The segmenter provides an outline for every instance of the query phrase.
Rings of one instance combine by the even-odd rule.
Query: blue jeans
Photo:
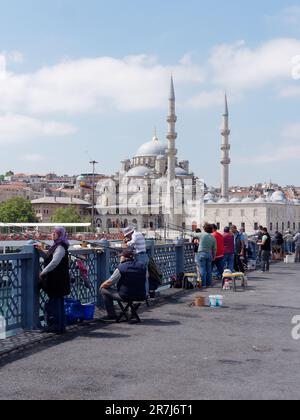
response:
[[[216,266],[218,272],[218,276],[221,280],[222,279],[224,271],[224,258],[222,257],[218,258],[216,258],[215,261],[212,262],[212,272],[215,266]]]
[[[225,254],[224,257],[224,268],[227,269],[232,270],[230,271],[234,272],[234,254]]]
[[[202,284],[203,287],[210,287],[212,284],[212,255],[209,253],[205,252],[201,252],[197,254],[198,264],[200,268],[200,272],[201,276]]]

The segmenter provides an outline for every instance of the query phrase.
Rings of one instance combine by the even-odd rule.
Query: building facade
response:
[[[78,214],[82,217],[86,217],[92,215],[90,210],[91,204],[83,200],[70,198],[58,197],[45,197],[36,200],[32,200],[31,202],[37,218],[38,218],[41,223],[50,223],[57,209],[61,208],[70,207],[75,207]]]

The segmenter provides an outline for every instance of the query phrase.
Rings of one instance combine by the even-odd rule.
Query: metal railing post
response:
[[[184,273],[185,261],[185,257],[184,248],[185,250],[184,244],[184,240],[181,239],[176,242],[176,272],[177,276],[179,274]]]
[[[98,283],[97,290],[97,305],[102,308],[103,304],[100,292],[100,287],[103,282],[109,279],[110,275],[110,256],[109,243],[107,240],[103,240],[102,242],[101,240],[101,245],[103,245],[103,252],[98,253],[97,256],[97,285]]]
[[[37,250],[32,246],[28,246],[22,250],[28,255],[28,259],[21,260],[21,288],[22,292],[21,317],[21,325],[24,330],[32,330],[40,328],[39,313],[39,292],[38,288],[39,268],[39,254]]]

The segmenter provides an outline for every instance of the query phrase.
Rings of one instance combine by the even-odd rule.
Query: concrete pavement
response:
[[[200,292],[188,292],[181,298],[171,298],[167,304],[152,308],[142,315],[144,322],[140,325],[97,325],[65,338],[47,342],[25,352],[12,355],[0,365],[0,399],[107,399],[111,400],[158,399],[170,400],[201,399],[300,399],[300,342],[292,339],[292,318],[300,313],[300,265],[273,265],[271,274],[251,273],[248,292],[224,292],[224,309],[196,308],[188,306]]]

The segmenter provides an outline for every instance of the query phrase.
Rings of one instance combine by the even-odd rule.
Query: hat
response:
[[[125,228],[123,231],[124,236],[127,237],[131,234],[134,233],[134,229],[135,230],[133,226],[128,226],[130,227]]]
[[[134,255],[133,251],[129,250],[125,250],[121,253],[121,257],[123,257],[127,259],[134,259]]]

